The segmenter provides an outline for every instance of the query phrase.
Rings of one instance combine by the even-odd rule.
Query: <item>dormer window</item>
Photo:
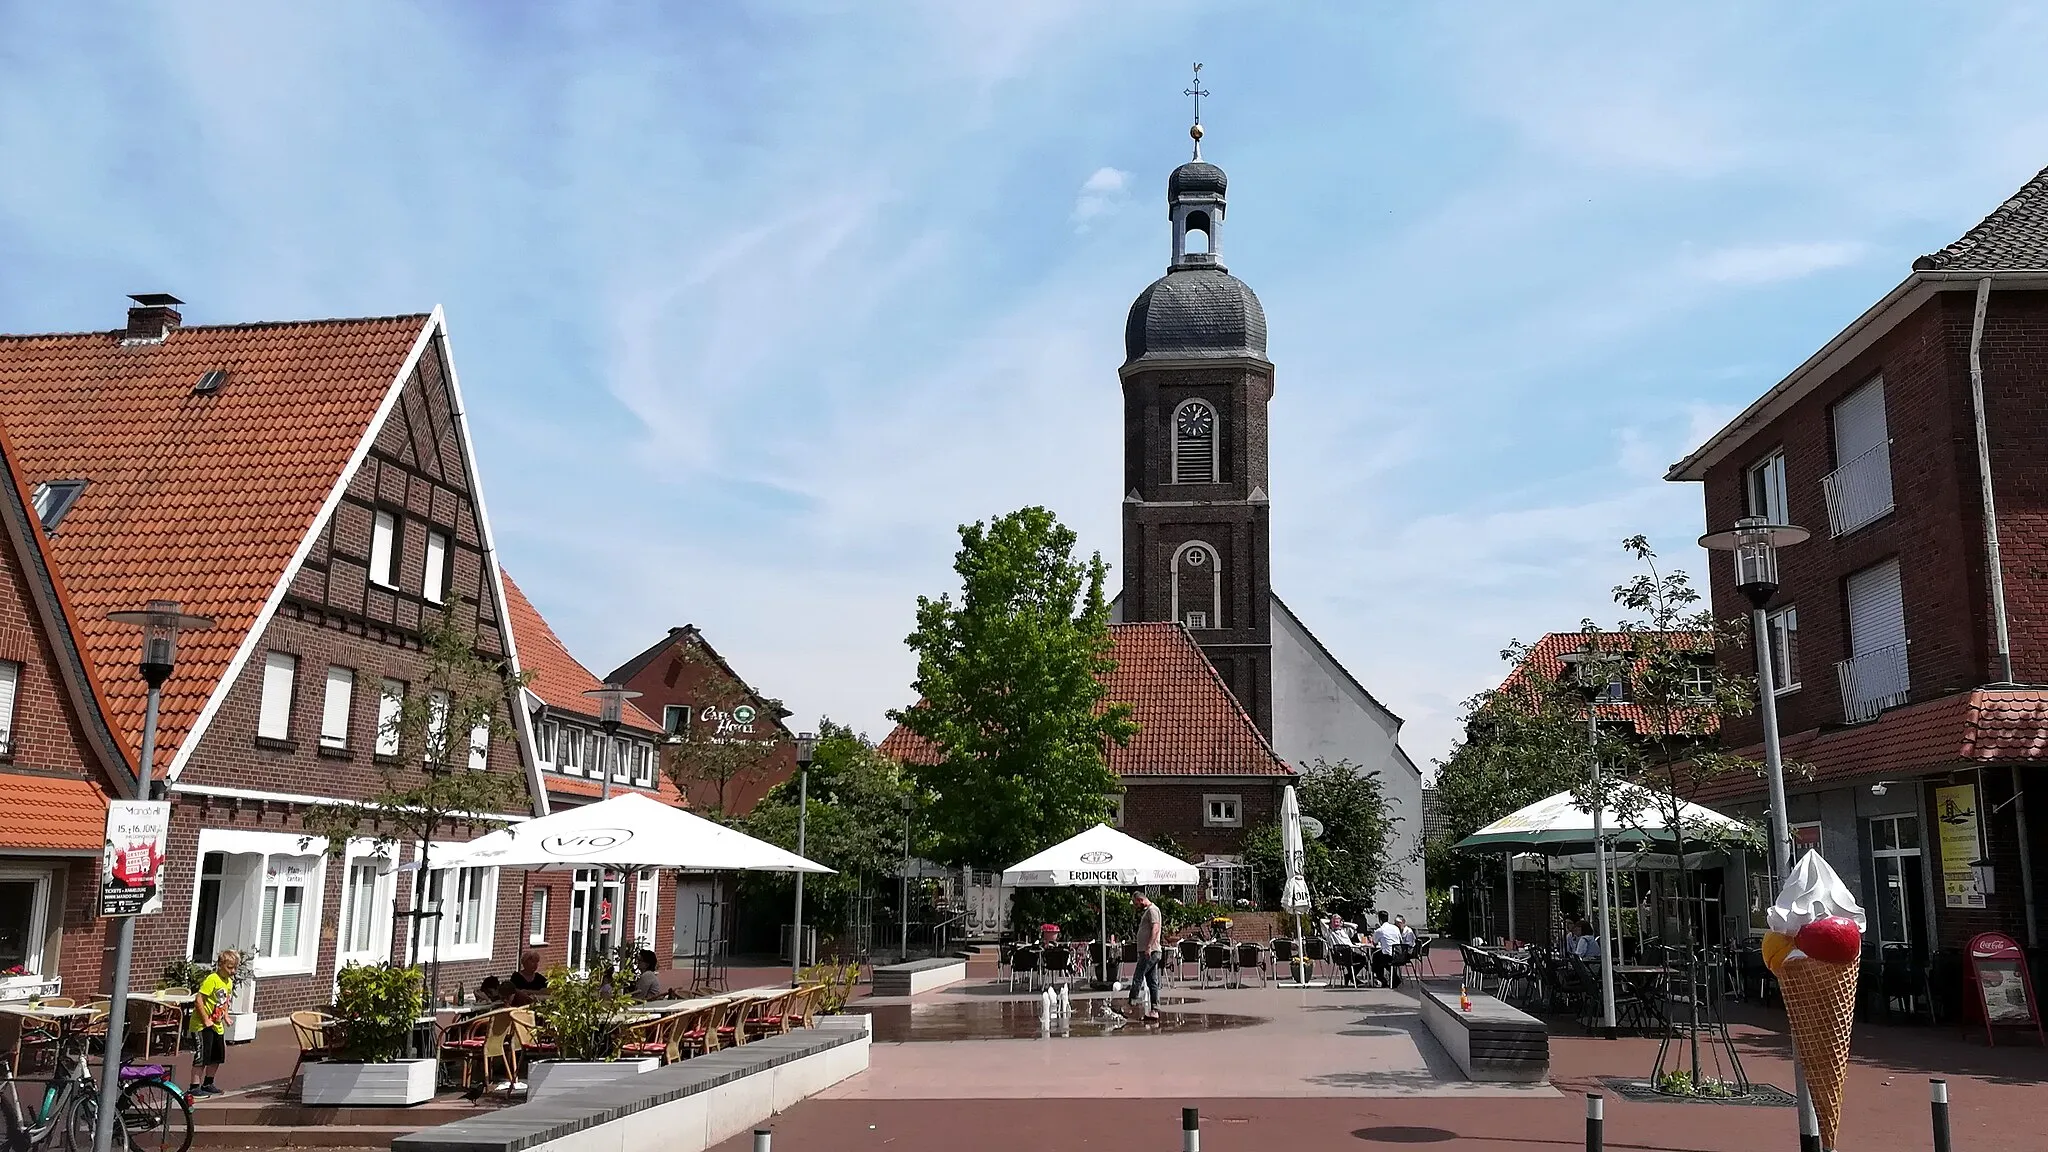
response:
[[[1218,423],[1216,411],[1206,400],[1190,399],[1176,407],[1173,419],[1173,436],[1172,469],[1173,481],[1178,484],[1214,483],[1219,481]]]
[[[88,481],[81,479],[44,481],[36,485],[31,494],[35,512],[46,533],[54,533],[60,521],[75,503],[87,485]]]

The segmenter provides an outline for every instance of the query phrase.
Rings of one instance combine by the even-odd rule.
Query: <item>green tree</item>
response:
[[[1377,771],[1366,771],[1349,760],[1327,761],[1320,758],[1305,766],[1295,784],[1300,812],[1323,823],[1323,836],[1304,840],[1304,873],[1311,895],[1318,900],[1334,898],[1373,904],[1379,892],[1406,892],[1396,853],[1397,827],[1404,817],[1395,816]],[[1277,902],[1286,875],[1281,828],[1276,821],[1250,831],[1241,853],[1256,869],[1263,898]]]
[[[961,528],[955,567],[961,581],[960,599],[919,597],[916,628],[905,641],[919,656],[914,686],[923,702],[889,716],[939,750],[939,763],[911,767],[919,787],[929,795],[930,852],[942,863],[1001,869],[1104,818],[1105,798],[1121,787],[1107,766],[1108,746],[1127,742],[1136,730],[1129,705],[1105,700],[1104,680],[1113,667],[1104,586],[1107,568],[1098,553],[1084,564],[1073,555],[1077,537],[1044,508],[1034,507]]]
[[[459,595],[452,597],[439,617],[428,621],[420,636],[426,667],[422,681],[409,685],[381,729],[383,738],[396,741],[396,756],[375,758],[380,791],[364,800],[311,806],[301,821],[306,834],[326,838],[330,855],[341,855],[350,839],[369,838],[386,845],[407,840],[426,845],[458,825],[487,828],[503,826],[502,814],[531,807],[523,775],[488,771],[487,765],[473,763],[477,740],[498,741],[516,738],[509,719],[511,703],[527,677],[512,675],[504,663],[477,651],[473,612]],[[428,848],[422,847],[421,866],[414,874],[413,909],[425,907],[430,874]],[[412,955],[419,956],[424,917],[415,914],[410,932]]]
[[[867,889],[875,879],[896,875],[902,858],[903,798],[914,796],[914,786],[897,763],[877,751],[864,737],[828,719],[821,722],[808,777],[807,804],[799,808],[799,794],[804,790],[796,778],[775,786],[740,823],[748,834],[795,851],[800,810],[805,812],[804,855],[837,871],[833,874],[806,878],[806,919],[810,924],[835,927],[848,897]],[[758,878],[759,883],[779,893],[788,892],[794,881],[779,876]]]

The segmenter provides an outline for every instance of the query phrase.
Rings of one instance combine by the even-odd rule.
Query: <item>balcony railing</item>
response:
[[[1857,655],[1836,665],[1845,722],[1854,723],[1872,719],[1884,710],[1906,702],[1909,690],[1907,644],[1901,643]]]
[[[1830,519],[1831,535],[1839,537],[1868,524],[1891,512],[1894,506],[1888,442],[1880,443],[1846,462],[1822,480]]]

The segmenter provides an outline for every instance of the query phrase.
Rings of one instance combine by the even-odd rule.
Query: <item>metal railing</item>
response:
[[[1909,690],[1907,643],[1901,643],[1857,655],[1836,665],[1845,723],[1855,723],[1871,719],[1886,709],[1906,702]]]
[[[1894,505],[1888,441],[1878,444],[1846,462],[1822,480],[1829,515],[1831,535],[1839,537],[1877,520],[1893,510]]]

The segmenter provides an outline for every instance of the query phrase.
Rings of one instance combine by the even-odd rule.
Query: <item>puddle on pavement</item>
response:
[[[1093,1014],[1096,1005],[1076,999],[1073,1013],[1068,1019],[1042,1022],[1038,999],[985,1002],[951,1001],[904,1005],[851,1006],[851,1010],[872,1015],[874,1023],[873,1040],[879,1043],[926,1042],[1002,1039],[1069,1039],[1104,1036],[1173,1035],[1227,1030],[1265,1023],[1265,1018],[1231,1014],[1175,1011],[1171,1006],[1175,1001],[1196,999],[1165,997],[1159,1022],[1126,1022]]]

